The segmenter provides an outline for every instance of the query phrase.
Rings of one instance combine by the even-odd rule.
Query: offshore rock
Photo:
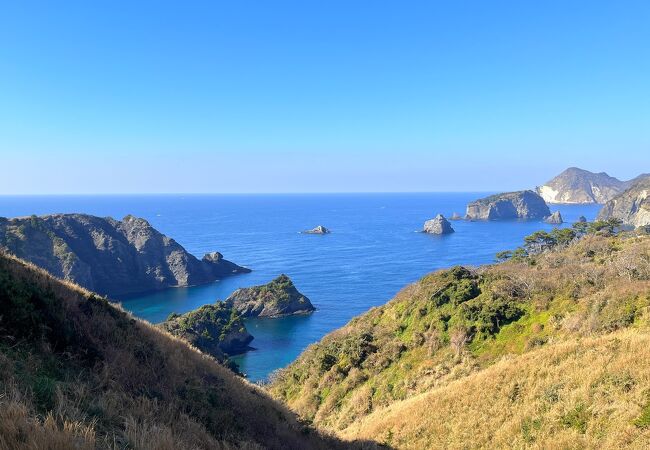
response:
[[[471,220],[501,220],[524,219],[543,219],[551,215],[551,213],[543,198],[535,192],[530,190],[497,194],[467,204],[466,219]]]
[[[434,219],[429,220],[424,223],[423,231],[424,233],[433,234],[439,235],[450,234],[455,232],[450,223],[446,220],[442,214],[438,214]]]

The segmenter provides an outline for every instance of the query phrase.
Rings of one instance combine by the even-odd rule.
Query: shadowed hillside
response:
[[[0,253],[0,449],[50,448],[223,449],[293,448],[297,449],[370,448],[362,445],[343,444],[299,423],[292,414],[261,391],[180,340],[132,317],[107,301],[70,283],[60,281],[24,262]]]

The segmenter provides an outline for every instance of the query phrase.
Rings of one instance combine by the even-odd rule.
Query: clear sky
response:
[[[0,193],[262,192],[431,191],[483,191],[534,187],[571,165],[626,178],[650,171],[650,1],[461,1],[315,1],[88,1],[34,2],[27,0],[0,4]]]

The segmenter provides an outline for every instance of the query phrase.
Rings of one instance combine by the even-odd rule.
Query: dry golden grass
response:
[[[633,424],[650,401],[650,334],[636,330],[627,330],[596,338],[584,338],[556,344],[515,357],[507,357],[490,367],[444,386],[376,411],[341,433],[348,438],[373,438],[403,449],[447,448],[506,448],[593,449],[650,448],[650,428]]]

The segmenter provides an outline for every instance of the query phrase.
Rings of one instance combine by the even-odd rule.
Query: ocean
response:
[[[276,369],[286,366],[308,346],[370,308],[386,303],[403,287],[431,271],[459,264],[473,266],[493,262],[496,252],[520,245],[525,236],[537,230],[548,230],[554,227],[539,221],[476,222],[456,221],[451,223],[457,232],[443,237],[418,233],[424,222],[440,212],[449,218],[454,211],[463,215],[468,202],[491,193],[395,193],[388,194],[156,195],[82,196],[0,196],[0,216],[9,217],[37,214],[78,212],[120,219],[128,214],[145,218],[156,228],[174,239],[199,258],[206,252],[220,251],[226,259],[253,269],[250,274],[237,275],[211,284],[185,288],[174,288],[155,293],[117,299],[133,314],[154,323],[162,321],[172,312],[182,313],[226,297],[236,289],[265,283],[282,273],[289,275],[300,292],[309,297],[317,311],[310,315],[273,319],[250,319],[246,327],[255,338],[251,345],[256,349],[233,358],[251,381],[264,380]],[[568,227],[583,214],[590,221],[597,215],[599,205],[551,205],[551,211],[560,210]],[[322,224],[333,231],[328,235],[306,235],[299,232]]]

